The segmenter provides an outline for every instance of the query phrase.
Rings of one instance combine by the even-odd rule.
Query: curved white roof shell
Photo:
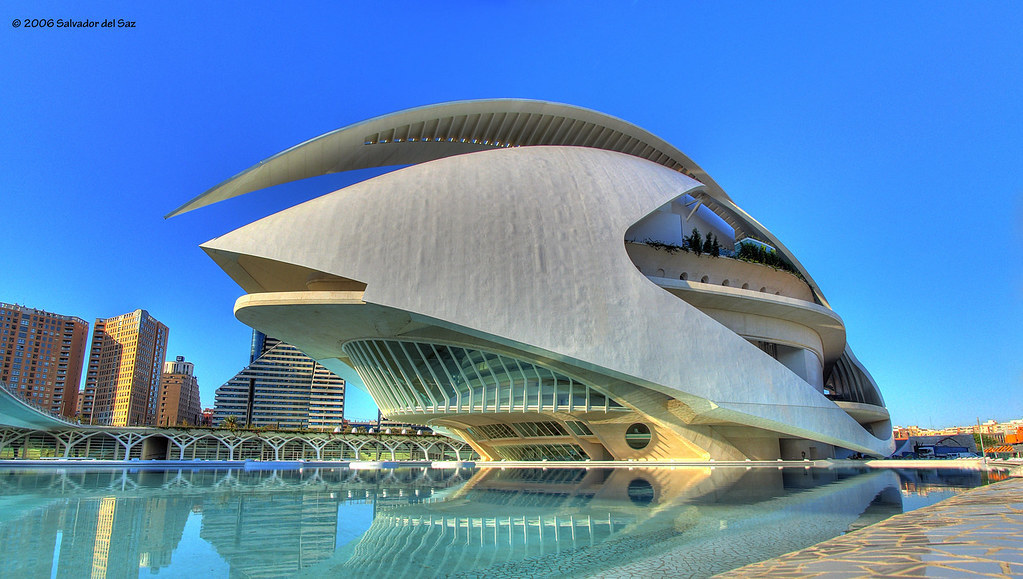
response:
[[[386,115],[328,133],[279,153],[213,188],[173,212],[171,216],[255,190],[313,176],[371,167],[410,165],[274,214],[203,244],[203,249],[249,293],[236,303],[236,316],[247,324],[291,343],[333,370],[370,371],[371,340],[415,340],[483,350],[553,370],[600,391],[693,445],[683,452],[722,456],[763,452],[763,447],[738,451],[734,440],[772,433],[780,439],[805,439],[878,455],[891,450],[890,422],[876,385],[846,345],[844,328],[801,263],[764,227],[738,207],[702,169],[665,141],[618,118],[567,105],[518,98],[445,103]],[[657,277],[640,271],[627,251],[625,237],[631,226],[682,197],[707,207],[734,229],[736,238],[753,237],[771,244],[802,276],[799,298]],[[373,398],[397,415],[421,417],[440,427],[467,428],[476,409],[443,399],[439,382],[431,394],[400,390],[437,379],[396,368],[379,374]],[[364,361],[344,348],[362,342]],[[783,356],[760,349],[771,344],[789,349]],[[604,417],[603,428],[614,429],[614,419]]]
[[[295,344],[324,363],[347,340],[365,337],[367,332],[405,332],[403,324],[440,327],[654,390],[689,404],[704,421],[728,422],[821,441],[864,452],[883,454],[887,443],[866,432],[849,414],[775,360],[697,309],[649,281],[629,259],[623,244],[626,229],[660,206],[702,186],[696,180],[631,155],[578,147],[520,147],[441,159],[392,172],[288,209],[203,244],[204,249],[251,294],[239,300],[235,314],[246,323]],[[259,268],[279,262],[363,283],[366,290],[355,299],[351,292],[278,291],[260,278]],[[407,312],[409,318],[393,327],[344,325],[337,320],[358,318],[355,308]],[[691,332],[698,340],[679,339]]]
[[[695,179],[704,186],[690,193],[726,221],[735,231],[737,240],[746,237],[758,238],[772,245],[804,276],[820,303],[827,305],[827,301],[810,275],[789,250],[770,232],[734,203],[724,190],[701,168],[678,149],[650,132],[618,118],[585,108],[553,102],[523,99],[483,99],[430,105],[384,115],[323,134],[272,156],[219,184],[169,213],[168,218],[211,204],[261,189],[311,177],[366,168],[411,165],[452,156],[500,148],[553,145],[593,148],[623,153],[656,163]]]

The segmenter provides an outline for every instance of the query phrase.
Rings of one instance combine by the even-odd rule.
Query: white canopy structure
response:
[[[354,370],[386,416],[424,423],[464,439],[486,458],[662,459],[821,458],[847,452],[888,455],[893,445],[888,414],[876,385],[846,345],[844,326],[805,269],[773,235],[738,207],[703,171],[677,149],[638,127],[593,111],[547,102],[503,99],[442,104],[387,115],[323,135],[269,158],[179,208],[173,215],[268,186],[327,173],[377,166],[411,165],[282,211],[203,244],[203,248],[247,292],[234,307],[240,321],[289,342],[343,377]],[[678,243],[694,227],[731,252],[736,241],[751,237],[772,248],[791,273],[750,261],[692,253]]]

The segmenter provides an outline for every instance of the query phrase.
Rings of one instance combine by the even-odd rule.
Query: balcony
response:
[[[639,270],[649,277],[663,278],[740,289],[763,294],[782,296],[815,303],[812,291],[808,285],[796,274],[766,265],[732,258],[725,255],[714,257],[707,254],[697,255],[668,245],[626,242],[626,250],[630,258]]]

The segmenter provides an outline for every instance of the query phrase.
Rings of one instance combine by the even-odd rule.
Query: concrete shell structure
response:
[[[572,106],[526,100],[487,100],[436,105],[384,116],[329,133],[271,157],[183,206],[172,215],[257,189],[320,174],[375,166],[410,165],[279,212],[201,246],[248,293],[236,302],[235,315],[250,326],[295,345],[339,375],[351,377],[353,368],[386,417],[429,425],[465,440],[491,459],[727,459],[820,458],[854,452],[883,456],[892,450],[890,420],[877,387],[847,346],[844,326],[808,272],[774,236],[740,208],[692,161],[664,141],[619,119]],[[691,227],[715,234],[727,256],[740,240],[772,247],[791,273],[748,261],[676,251]]]

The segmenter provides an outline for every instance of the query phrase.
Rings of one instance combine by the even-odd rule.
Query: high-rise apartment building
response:
[[[119,316],[95,320],[82,409],[82,419],[98,424],[121,426],[154,424],[156,420],[158,396],[169,331],[167,327],[142,309]]]
[[[194,365],[190,362],[185,361],[184,356],[177,356],[175,360],[165,362],[161,379],[159,396],[157,406],[157,417],[156,424],[160,426],[191,425],[199,425],[202,414],[200,400],[200,394],[197,379],[194,375]]]
[[[214,418],[214,425],[221,425],[228,416],[233,416],[238,425],[254,427],[266,426],[285,429],[331,430],[343,426],[344,395],[345,381],[292,346],[256,331],[253,336],[249,365],[216,391]]]
[[[79,386],[88,335],[88,323],[81,319],[17,305],[0,303],[0,379],[15,392],[44,410],[70,417],[76,413]]]

